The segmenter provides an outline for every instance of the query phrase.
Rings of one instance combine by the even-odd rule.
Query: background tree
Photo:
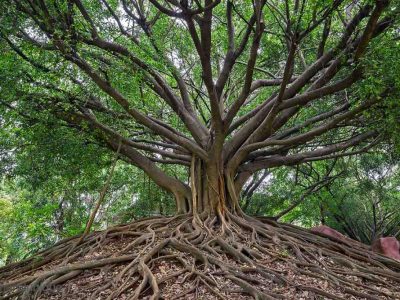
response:
[[[400,214],[395,207],[399,204],[398,159],[396,154],[391,155],[380,151],[359,157],[346,158],[330,161],[316,162],[296,167],[289,167],[271,171],[267,179],[254,190],[250,198],[246,195],[245,200],[248,205],[245,210],[248,214],[274,217],[282,221],[307,227],[311,227],[323,224],[333,228],[354,239],[369,245],[377,238],[389,236],[399,236],[399,222]],[[255,187],[252,180],[247,186],[245,191]]]

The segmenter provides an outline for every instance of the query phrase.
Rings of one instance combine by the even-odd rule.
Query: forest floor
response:
[[[239,218],[231,217],[228,227],[220,226],[211,220],[206,220],[200,232],[191,216],[182,216],[172,218],[150,218],[92,233],[82,239],[76,237],[67,239],[25,261],[9,265],[0,269],[0,299],[216,299],[400,299],[400,263],[369,251],[368,247],[355,241],[352,245],[329,239],[292,225],[277,223],[267,219]]]

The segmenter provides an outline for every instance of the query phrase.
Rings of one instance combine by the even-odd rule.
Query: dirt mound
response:
[[[146,219],[125,225],[116,226],[100,232],[94,232],[83,238],[75,237],[67,239],[25,261],[9,265],[0,269],[0,299],[203,299],[400,299],[400,263],[370,251],[367,246],[357,243],[352,245],[328,239],[292,225],[282,224],[266,219],[257,219],[229,214],[221,224],[217,218],[184,216]]]

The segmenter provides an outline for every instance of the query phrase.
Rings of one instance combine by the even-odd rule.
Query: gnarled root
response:
[[[56,299],[68,295],[68,299],[117,299],[122,296],[132,299],[169,299],[185,297],[215,299],[253,298],[258,299],[296,299],[302,296],[318,295],[333,299],[363,298],[368,299],[391,299],[400,298],[400,263],[370,252],[366,246],[356,243],[350,245],[327,239],[295,226],[277,223],[268,219],[260,219],[227,213],[223,222],[214,217],[199,215],[194,218],[188,215],[166,218],[148,218],[130,224],[113,227],[103,232],[94,232],[88,235],[77,245],[80,236],[64,240],[28,260],[13,264],[0,269],[0,299]]]

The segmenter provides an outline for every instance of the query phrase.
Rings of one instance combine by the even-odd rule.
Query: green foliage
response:
[[[289,222],[306,227],[312,227],[323,223],[353,238],[368,244],[380,236],[400,236],[400,212],[398,208],[400,201],[400,170],[398,162],[398,154],[380,151],[362,156],[343,159],[336,162],[329,176],[340,175],[323,187],[306,196],[302,202],[281,218],[281,221]],[[266,183],[260,187],[252,197],[248,212],[252,214],[275,216],[301,198],[306,192],[308,187],[322,178],[326,172],[326,168],[333,166],[331,160],[297,168],[282,168],[273,171]]]
[[[0,187],[0,233],[2,237],[0,245],[0,264],[17,260],[48,246],[62,238],[82,233],[92,208],[106,179],[113,156],[85,135],[77,135],[75,131],[49,116],[46,124],[27,121],[21,115],[19,124],[5,122],[1,129],[0,141],[2,154],[1,159],[2,177]],[[95,223],[95,229],[104,228],[111,225],[130,221],[140,217],[158,214],[172,214],[175,210],[173,197],[163,192],[139,170],[123,163],[118,163],[104,203]],[[184,176],[177,167],[165,170],[177,176]]]
[[[1,190],[1,197],[0,201],[2,221],[0,225],[0,235],[3,237],[0,245],[0,263],[10,262],[16,259],[20,259],[31,253],[51,244],[55,241],[54,230],[51,225],[52,217],[57,208],[54,204],[42,201],[42,198],[33,198],[28,192],[21,190],[16,190],[15,186],[10,185]]]

